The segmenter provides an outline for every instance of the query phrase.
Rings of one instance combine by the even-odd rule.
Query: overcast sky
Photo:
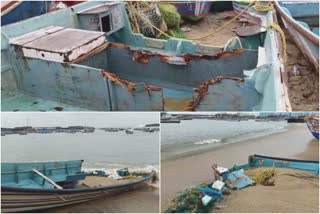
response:
[[[49,113],[22,113],[17,112],[13,113],[1,113],[1,126],[4,127],[29,126],[59,126],[82,125],[100,127],[123,126],[137,126],[142,125],[148,123],[159,123],[159,113],[138,113],[134,112],[126,113],[116,113],[112,112],[108,113],[65,113],[61,112]]]

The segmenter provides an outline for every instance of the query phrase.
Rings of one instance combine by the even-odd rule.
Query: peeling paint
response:
[[[214,55],[197,55],[189,54],[178,56],[173,56],[165,55],[157,53],[145,52],[138,50],[133,50],[128,46],[123,44],[115,43],[110,43],[108,47],[113,48],[127,49],[132,56],[133,61],[135,61],[142,64],[148,64],[150,60],[151,57],[159,57],[161,62],[167,62],[165,63],[184,65],[188,64],[189,62],[203,59],[210,60],[215,60],[228,58],[234,56],[240,55],[243,51],[243,49],[235,49],[232,51],[226,51],[218,53]]]
[[[135,88],[136,84],[132,82],[125,80],[122,79],[117,75],[113,73],[105,71],[101,71],[101,75],[106,78],[107,78],[112,82],[116,84],[120,85],[125,88],[127,88],[129,93],[134,93],[136,89]],[[161,88],[153,86],[152,86],[145,84],[144,87],[145,90],[148,91],[161,91]]]
[[[227,79],[232,80],[239,82],[243,82],[244,80],[244,79],[236,77],[224,77],[220,76],[216,78],[202,83],[198,88],[194,90],[198,95],[194,100],[190,102],[188,107],[187,111],[195,111],[195,109],[199,106],[203,99],[207,94],[209,86],[219,83],[223,80]]]

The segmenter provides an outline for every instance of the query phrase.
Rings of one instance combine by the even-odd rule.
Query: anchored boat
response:
[[[81,171],[82,161],[78,160],[75,161],[43,162],[27,163],[1,163],[1,212],[18,212],[31,211],[56,207],[88,201],[103,197],[109,197],[113,195],[140,188],[149,183],[153,178],[155,172],[140,174],[140,176],[131,176],[127,179],[117,180],[107,177],[103,173],[87,174]]]
[[[279,1],[275,1],[275,7],[277,11],[280,15],[284,24],[290,35],[306,58],[312,63],[317,73],[319,70],[319,1],[308,1],[285,1],[281,2]]]
[[[305,118],[305,121],[308,127],[308,128],[312,134],[316,139],[319,139],[319,117],[307,117],[309,118]]]
[[[245,18],[250,23],[255,23],[255,25],[245,25],[236,31],[238,36],[230,39],[223,47],[206,45],[187,40],[171,38],[167,40],[148,38],[140,34],[133,33],[126,10],[126,4],[117,2],[90,1],[76,6],[46,14],[2,27],[2,68],[2,111],[53,111],[57,109],[65,111],[72,110],[83,111],[87,110],[108,111],[158,111],[169,110],[192,111],[290,111],[291,109],[287,94],[287,85],[281,78],[284,71],[281,46],[281,40],[276,30],[266,27],[277,22],[274,11],[258,12],[253,8],[249,8]]]

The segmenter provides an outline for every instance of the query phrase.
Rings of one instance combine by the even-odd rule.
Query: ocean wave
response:
[[[219,143],[222,142],[222,139],[208,139],[210,140],[205,140],[193,143],[196,145],[200,145],[207,144]]]

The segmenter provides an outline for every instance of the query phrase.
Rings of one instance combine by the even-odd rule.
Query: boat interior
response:
[[[274,31],[262,27],[273,21],[273,12],[261,13],[252,10],[247,18],[255,21],[260,26],[244,26],[237,31],[238,37],[231,38],[224,47],[204,45],[186,40],[173,38],[166,40],[148,38],[132,32],[125,8],[124,3],[98,2],[86,2],[73,7],[53,12],[2,27],[2,69],[2,111],[51,111],[57,108],[66,111],[70,110],[125,111],[160,111],[164,110],[179,111],[242,111],[287,110],[280,73],[281,64],[280,51],[276,46],[277,37]]]
[[[143,180],[148,173],[126,176],[120,179],[116,179],[102,175],[96,175],[85,173],[81,169],[82,160],[78,161],[41,162],[29,163],[5,163],[1,164],[1,178],[2,186],[9,187],[33,189],[82,189],[115,186],[127,184]]]

